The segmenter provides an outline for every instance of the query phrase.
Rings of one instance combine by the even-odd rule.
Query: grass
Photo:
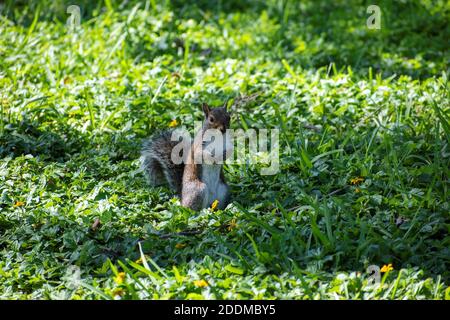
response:
[[[0,5],[0,111],[0,299],[441,299],[450,297],[449,141],[448,22],[450,8],[446,1],[413,1],[379,2],[382,12],[382,30],[366,29],[368,1],[169,1],[125,2],[110,0],[102,2],[78,1],[82,10],[81,26],[71,33],[66,26],[66,1],[6,1]],[[224,170],[233,192],[233,203],[223,211],[204,210],[197,213],[181,207],[177,198],[167,188],[149,188],[137,167],[141,141],[155,131],[166,128],[173,119],[188,126],[201,117],[200,102],[206,101],[213,105],[259,92],[258,98],[233,109],[232,128],[280,128],[280,172],[272,176],[260,176],[261,164],[226,165]],[[392,263],[394,270],[381,274],[381,282],[373,285],[366,270],[370,265],[382,266]]]

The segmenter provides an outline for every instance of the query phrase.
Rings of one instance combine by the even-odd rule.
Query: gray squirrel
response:
[[[196,210],[210,207],[214,201],[218,200],[218,208],[223,209],[229,203],[230,193],[223,174],[223,161],[232,154],[233,146],[229,133],[230,115],[226,106],[211,109],[205,102],[202,106],[204,114],[204,119],[202,127],[196,134],[194,139],[189,148],[187,154],[183,154],[184,161],[178,165],[172,161],[172,151],[180,142],[172,139],[173,130],[167,130],[153,136],[144,142],[140,158],[141,166],[151,186],[158,186],[166,183],[181,196],[181,205]],[[218,139],[211,139],[209,145],[206,144],[211,131]]]

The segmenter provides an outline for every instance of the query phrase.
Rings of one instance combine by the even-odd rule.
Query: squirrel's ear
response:
[[[202,105],[202,109],[205,114],[205,116],[208,116],[209,112],[210,114],[210,109],[207,103],[203,103]]]

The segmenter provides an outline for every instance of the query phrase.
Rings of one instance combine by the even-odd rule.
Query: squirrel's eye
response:
[[[213,117],[209,117],[209,120],[211,123],[214,122],[214,118]]]

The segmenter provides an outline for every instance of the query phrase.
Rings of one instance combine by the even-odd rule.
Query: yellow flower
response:
[[[143,262],[142,257],[140,257],[134,262],[137,264],[142,264]],[[147,260],[148,256],[148,255],[144,255],[144,256]]]
[[[116,277],[114,279],[115,282],[120,285],[121,284],[122,284],[124,280],[126,275],[125,274],[124,272],[119,272],[121,273],[118,273]]]
[[[193,282],[195,286],[200,287],[204,287],[208,286],[208,284],[205,280],[201,279],[202,280],[196,280]]]
[[[383,273],[384,273],[394,270],[393,266],[391,265],[393,264],[389,264],[387,265],[383,265],[383,266],[380,271]]]
[[[25,203],[21,201],[17,201],[14,205],[13,207],[20,207],[24,205]]]
[[[350,181],[351,184],[354,185],[358,185],[365,180],[364,179],[363,177],[355,177],[357,178],[352,178]]]
[[[227,228],[229,230],[227,231],[232,231],[233,229],[237,227],[236,219],[232,219],[229,224]]]
[[[211,206],[211,208],[213,211],[216,210],[217,207],[219,202],[218,200],[214,200]]]
[[[356,188],[355,191],[355,193],[360,193],[361,190],[358,188]]]
[[[185,243],[178,243],[174,246],[176,247],[174,248],[181,249],[187,246]]]
[[[178,125],[178,121],[175,119],[174,119],[169,123],[169,127],[176,127]]]

